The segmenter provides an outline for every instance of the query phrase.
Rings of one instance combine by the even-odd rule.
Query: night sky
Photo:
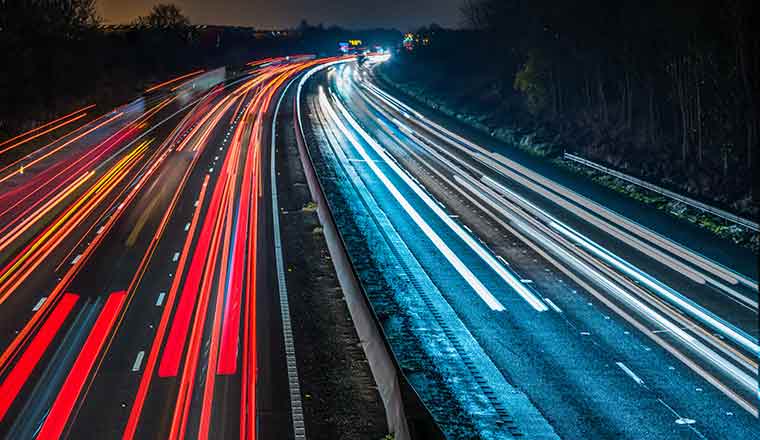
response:
[[[311,24],[323,23],[327,26],[334,24],[349,28],[392,27],[404,31],[435,22],[443,26],[450,27],[460,26],[462,19],[458,10],[463,0],[217,0],[163,0],[164,3],[176,3],[194,24],[242,25],[263,28],[284,28],[296,26],[303,17]],[[100,14],[106,23],[127,23],[139,15],[145,15],[158,0],[98,0]]]

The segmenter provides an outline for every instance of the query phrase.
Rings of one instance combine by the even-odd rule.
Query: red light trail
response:
[[[191,221],[186,225],[183,247],[174,257],[177,264],[170,290],[159,299],[163,307],[121,438],[135,439],[156,377],[174,378],[179,388],[171,403],[169,438],[183,438],[191,431],[204,440],[212,435],[219,377],[240,374],[240,436],[249,439],[255,438],[256,330],[255,305],[258,199],[262,195],[261,154],[262,131],[271,100],[285,83],[316,61],[294,63],[279,59],[259,64],[256,75],[208,91],[157,146],[145,140],[127,149],[127,144],[149,126],[148,120],[178,100],[171,95],[157,99],[137,117],[128,105],[54,141],[2,169],[1,182],[24,173],[12,190],[0,193],[0,201],[6,201],[0,216],[9,220],[0,224],[0,250],[11,253],[0,267],[0,305],[24,286],[53,254],[57,272],[69,261],[70,265],[0,356],[0,376],[5,378],[0,399],[1,415],[12,405],[75,306],[77,296],[64,293],[104,241],[129,209],[131,226],[124,244],[140,257],[129,287],[108,296],[41,428],[38,438],[57,438],[66,433],[89,394],[90,382],[99,376],[100,364],[122,327],[138,289],[184,189],[201,157],[208,158],[207,147],[218,135],[223,122],[230,124],[231,140],[215,174],[213,163],[203,178]],[[171,198],[131,205],[138,196],[157,187],[154,179],[170,174],[163,165],[168,159],[183,166],[180,179],[174,178]],[[66,148],[103,129],[110,132],[80,154]],[[80,111],[24,135],[29,137],[78,120],[85,115]],[[166,87],[202,73],[198,71],[156,85],[147,91]],[[149,219],[160,207],[166,207],[158,223]],[[144,233],[154,234],[148,242],[137,238]],[[135,214],[136,206],[151,208]],[[5,142],[15,149],[14,139]],[[190,407],[200,403],[197,413]]]
[[[60,117],[52,121],[46,123],[28,131],[20,134],[14,137],[1,142],[0,143],[0,147],[23,137],[31,135],[31,134],[72,117],[95,107],[95,104],[92,104],[85,107],[81,108],[66,115]],[[18,143],[11,147],[7,147],[2,150],[0,150],[0,154],[16,146],[20,145],[29,141],[34,138],[29,138],[25,140]]]
[[[61,299],[28,346],[19,360],[0,386],[0,421],[2,421],[6,413],[41,358],[48,348],[78,300],[78,295],[67,293]]]
[[[181,80],[189,78],[195,76],[204,72],[205,70],[202,69],[174,78],[153,86],[145,90],[145,93],[148,93],[169,85]]]
[[[61,437],[67,422],[90,373],[108,338],[126,297],[126,291],[121,291],[110,294],[103,307],[67,377],[38,435],[37,439],[57,439]]]

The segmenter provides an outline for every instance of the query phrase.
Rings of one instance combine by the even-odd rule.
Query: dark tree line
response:
[[[202,51],[200,56],[194,57],[193,49],[200,49],[189,33],[188,22],[176,7],[158,6],[147,16],[137,20],[138,25],[119,30],[103,27],[96,13],[95,0],[0,0],[0,82],[0,139],[85,104],[96,103],[104,110],[135,95],[145,82],[165,77],[179,71],[205,64],[207,52]],[[161,24],[161,12],[168,8],[175,11],[174,24],[168,27]]]
[[[511,62],[521,65],[514,78],[514,88],[526,95],[529,109],[559,123],[580,113],[590,116],[602,130],[623,130],[639,134],[638,144],[678,146],[677,158],[686,163],[695,162],[697,166],[720,167],[716,170],[728,175],[732,167],[751,169],[759,142],[758,115],[760,41],[751,31],[758,22],[754,0],[624,1],[586,0],[563,2],[544,0],[481,0],[467,4],[465,9],[472,23],[494,35],[493,40],[512,56]]]
[[[214,68],[222,66],[241,68],[249,61],[263,57],[303,53],[336,54],[338,41],[354,35],[374,41],[400,40],[398,31],[372,30],[355,33],[335,27],[311,26],[304,23],[301,29],[274,36],[258,33],[251,27],[194,26],[176,5],[159,3],[145,16],[135,18],[131,24],[122,26],[103,26],[95,8],[95,0],[0,0],[0,140],[88,104],[97,103],[99,111],[105,111],[138,95],[149,84],[200,68]]]
[[[759,24],[757,0],[574,0],[468,0],[461,9],[472,31],[437,31],[427,47],[416,48],[412,57],[439,64],[437,68],[454,71],[470,65],[469,75],[476,78],[484,70],[492,71],[489,86],[481,95],[494,97],[514,122],[517,113],[527,115],[529,120],[558,134],[557,141],[594,158],[623,166],[653,180],[686,183],[687,190],[703,195],[711,188],[733,193],[722,199],[730,203],[751,197],[751,179],[760,141],[760,49],[755,27]],[[452,60],[461,65],[449,67],[434,59]]]

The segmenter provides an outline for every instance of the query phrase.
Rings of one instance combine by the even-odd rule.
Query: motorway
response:
[[[295,436],[288,395],[288,380],[275,272],[268,163],[274,107],[284,87],[306,68],[324,61],[300,57],[268,59],[251,63],[241,76],[226,79],[224,70],[191,72],[150,88],[139,99],[77,127],[90,106],[2,144],[0,154],[0,320],[0,438],[178,438],[286,438]],[[45,145],[36,135],[49,128],[56,138]]]
[[[147,89],[140,98],[95,118],[90,105],[0,144],[0,438],[173,438],[301,438],[300,410],[292,406],[299,394],[285,294],[277,223],[272,134],[280,105],[299,105],[298,135],[304,136],[330,203],[357,271],[403,369],[432,414],[451,437],[606,438],[757,438],[758,338],[757,270],[751,258],[727,245],[713,254],[701,235],[671,219],[649,223],[650,213],[611,194],[600,195],[567,177],[554,175],[511,150],[467,134],[404,103],[378,85],[372,66],[360,67],[351,60],[295,58],[253,61],[241,75],[229,79],[223,70],[191,72]],[[307,70],[314,74],[309,81],[298,81]]]
[[[373,256],[352,256],[377,309],[393,301],[410,316],[406,325],[415,328],[422,342],[415,348],[441,376],[457,371],[457,381],[440,381],[458,412],[468,416],[461,423],[441,409],[434,393],[416,389],[449,434],[465,428],[481,438],[503,438],[519,430],[533,438],[621,438],[644,439],[689,438],[758,438],[758,295],[756,258],[721,242],[713,256],[704,233],[613,194],[601,193],[575,178],[538,170],[525,155],[488,140],[465,137],[440,116],[425,114],[382,88],[374,74],[374,64],[362,68],[348,62],[322,71],[303,89],[303,124],[311,136],[309,147],[334,212],[349,242],[367,241],[363,251]],[[379,276],[387,286],[398,286],[394,296],[372,288]],[[384,328],[392,340],[403,332],[391,318]],[[408,359],[399,337],[394,350],[402,365]],[[528,397],[511,405],[500,398],[502,393]],[[517,425],[508,432],[494,427],[494,420]],[[420,377],[419,366],[407,370],[413,383]],[[536,418],[536,409],[551,428],[544,427]]]

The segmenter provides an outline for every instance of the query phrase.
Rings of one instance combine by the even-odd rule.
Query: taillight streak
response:
[[[85,111],[95,107],[95,103],[87,106],[74,111],[66,115],[60,117],[52,121],[46,123],[28,131],[20,134],[4,141],[0,142],[0,147],[16,140],[23,137],[31,134],[57,123],[61,121],[69,118],[77,114]]]
[[[22,222],[17,225],[0,239],[0,252],[4,249],[19,236],[25,232],[29,226],[48,213],[53,207],[66,198],[94,174],[94,172],[89,172],[81,175],[74,180],[67,188],[60,192],[38,209],[33,215],[23,218]],[[1,234],[5,231],[0,231]]]
[[[52,150],[24,165],[25,167],[29,167],[39,162],[83,137],[123,116],[123,113],[119,113],[100,123],[81,134],[66,142]],[[25,158],[22,158],[3,168],[0,173],[10,168],[19,164]],[[4,182],[16,174],[16,171],[0,178],[0,183]]]
[[[210,204],[188,272],[182,291],[175,315],[167,340],[159,367],[159,376],[164,377],[176,376],[178,374],[180,359],[186,339],[191,317],[195,302],[211,240],[212,231],[220,208],[224,187],[224,179],[228,171],[233,148],[229,148],[212,195]]]
[[[60,438],[70,417],[89,375],[109,337],[120,312],[126,296],[125,290],[110,294],[101,311],[75,361],[39,432],[37,438],[43,440]]]
[[[195,317],[185,357],[184,369],[180,382],[180,387],[176,401],[169,437],[172,440],[184,438],[186,430],[191,397],[195,382],[194,377],[197,370],[200,347],[202,341],[203,331],[209,299],[215,268],[218,258],[219,243],[221,239],[221,228],[225,215],[220,215],[215,218],[212,241],[208,258],[209,266],[203,276],[203,282],[200,288],[199,299],[196,309]],[[228,195],[226,190],[222,197],[222,204]]]
[[[217,285],[216,303],[214,309],[209,352],[205,378],[198,433],[198,439],[203,440],[208,438],[210,423],[211,408],[213,400],[216,372],[214,367],[218,359],[219,345],[219,337],[221,329],[221,322],[222,308],[224,303],[227,272],[229,257],[229,246],[225,245],[230,241],[232,230],[232,214],[234,206],[233,200],[235,176],[233,173],[229,182],[226,204],[224,238],[222,242],[222,250],[219,281]],[[203,326],[199,328],[200,334],[196,350],[199,352]],[[189,408],[189,398],[185,407]]]
[[[0,271],[0,305],[13,292],[15,288],[31,270],[39,264],[65,237],[73,229],[95,208],[129,171],[130,167],[135,163],[136,159],[145,150],[145,144],[142,144],[116,164],[73,204],[65,211],[30,244]],[[7,283],[14,279],[18,281],[8,287]],[[52,236],[51,242],[45,241]]]
[[[85,153],[71,161],[67,165],[64,161],[60,165],[55,165],[37,174],[34,179],[18,187],[13,190],[0,195],[0,200],[3,200],[17,192],[23,193],[22,197],[12,205],[7,207],[0,215],[0,217],[4,216],[10,211],[30,197],[48,186],[48,182],[53,182],[60,177],[64,176],[62,184],[70,180],[71,176],[76,174],[77,172],[91,167],[106,154],[113,150],[113,147],[135,131],[134,129],[126,130],[120,137],[112,142],[111,141],[116,135],[110,137]],[[55,191],[55,189],[50,191],[46,195],[39,198],[39,200],[43,200]],[[72,169],[75,165],[81,165],[76,169]],[[80,164],[80,163],[90,158],[86,163]],[[63,169],[57,170],[62,167]]]
[[[80,119],[85,117],[87,114],[86,112],[66,121],[60,123],[28,138],[6,147],[0,150],[0,154],[5,153],[18,147],[25,144],[30,141],[57,129],[65,126]]]
[[[102,233],[97,235],[84,250],[81,257],[64,275],[52,291],[37,313],[30,319],[0,356],[0,375],[2,375],[8,365],[8,361],[12,359],[18,352],[21,346],[25,343],[32,333],[38,326],[41,317],[45,316],[49,308],[57,299],[72,279],[81,269],[81,268],[111,229],[116,221],[120,219],[123,210],[117,209],[102,227]],[[137,185],[131,189],[119,206],[128,206],[150,177],[158,164],[154,163],[142,177]],[[112,204],[116,202],[126,190],[125,188],[117,197]]]
[[[123,440],[130,440],[134,437],[157,361],[161,343],[167,328],[169,319],[184,270],[186,260],[188,256],[203,205],[210,176],[206,174],[197,200],[198,205],[193,216],[177,267],[177,271],[164,306],[164,310],[145,366],[136,395],[125,430],[122,436]]]
[[[0,423],[4,416],[40,360],[55,337],[78,300],[78,295],[67,293],[61,299],[50,314],[6,378],[0,385]]]

